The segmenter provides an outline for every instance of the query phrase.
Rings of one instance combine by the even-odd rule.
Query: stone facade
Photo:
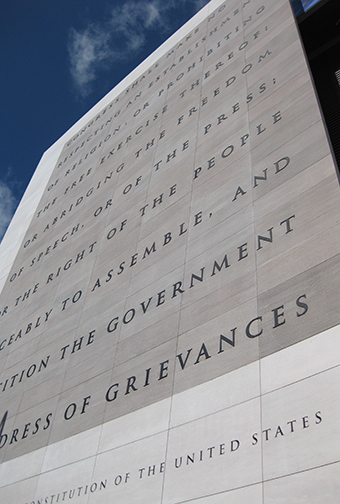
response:
[[[142,502],[170,504],[195,501],[199,504],[296,502],[301,503],[337,502],[340,488],[339,395],[335,386],[340,377],[339,309],[340,197],[337,174],[289,0],[213,0],[114,89],[45,153],[1,246],[0,432],[0,497],[5,504]]]

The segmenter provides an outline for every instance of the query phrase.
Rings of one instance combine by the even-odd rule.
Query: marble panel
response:
[[[339,365],[338,355],[339,339],[339,326],[335,326],[314,336],[261,359],[261,390],[263,394],[267,393],[312,376]]]
[[[194,421],[233,406],[247,401],[260,396],[259,362],[255,362],[236,370],[229,372],[224,375],[188,389],[173,396],[171,410],[171,428]]]
[[[179,325],[179,312],[177,311],[162,319],[153,324],[149,325],[146,330],[137,331],[127,338],[119,340],[115,364],[119,365],[132,359],[144,354],[150,350],[159,346],[168,341],[176,338]]]
[[[208,124],[214,123],[220,126],[220,129],[230,129],[234,127],[234,122],[239,115],[247,115],[248,104],[252,100],[247,97],[249,92],[245,80],[241,82],[231,95],[229,93],[224,74],[221,74],[209,84],[205,85],[202,92],[202,96],[200,100],[199,117],[200,122]],[[221,116],[220,123],[216,120]]]
[[[162,251],[158,247],[153,249],[149,245],[145,248],[145,252],[142,256],[142,261],[138,269],[133,270],[129,287],[129,292],[130,294],[138,292],[142,286],[150,285],[156,282],[161,278],[170,274],[173,272],[178,271],[179,268],[184,267],[186,251],[186,243],[181,244],[176,247],[171,247],[175,250],[168,249],[166,255],[156,255],[150,258],[146,254],[146,250],[156,250],[151,254],[157,254],[157,250],[161,253]]]
[[[109,387],[112,371],[110,370],[87,381],[69,388],[60,394],[59,394],[57,407],[54,408],[54,420],[50,434],[49,443],[54,443],[62,439],[71,438],[80,432],[90,429],[99,425],[103,422],[105,411],[105,390]]]
[[[333,385],[339,381],[340,366],[336,367],[262,396],[262,418],[263,474],[265,480],[279,477],[304,471],[339,461],[339,424],[337,420],[339,405],[336,391]],[[280,456],[283,452],[286,456]]]
[[[99,446],[98,453],[102,453],[137,442],[137,441],[149,438],[159,433],[166,432],[168,428],[171,403],[170,399],[163,400],[105,423],[102,427]]]
[[[204,324],[207,318],[207,313],[209,314],[209,318],[213,319],[227,310],[232,310],[238,306],[242,307],[244,303],[256,298],[256,290],[255,273],[250,278],[249,274],[237,277],[234,282],[231,282],[218,289],[209,292],[209,295],[199,298],[196,302],[190,303],[182,309],[180,321],[180,332],[183,333]],[[255,311],[254,317],[257,315]]]
[[[252,244],[253,226],[252,224],[226,237],[226,231],[217,245],[213,246],[186,263],[185,274],[183,284],[187,294],[183,296],[183,307],[207,295],[211,292],[236,283],[240,277],[249,275],[249,285],[256,268],[255,263],[255,256]]]
[[[301,48],[301,44],[299,40],[295,40],[292,44],[287,44],[279,53],[279,57],[273,58],[269,61],[267,59],[266,66],[252,67],[247,73],[248,84],[251,86],[261,78],[266,79],[270,76],[275,79],[274,85],[278,84],[279,85],[284,82],[288,82],[290,78],[295,76],[303,70],[307,72],[307,68],[305,65],[305,60]]]
[[[336,230],[336,228],[331,229],[310,238],[307,242],[295,245],[295,248],[288,251],[260,266],[258,272],[258,283],[259,293],[264,293],[291,279],[300,275],[307,271],[311,272],[315,268],[321,263],[339,255],[340,249],[340,245]]]
[[[2,395],[9,396],[15,393],[22,393],[27,390],[38,386],[45,381],[52,370],[53,365],[52,363],[54,356],[51,356],[50,348],[39,350],[32,355],[28,355],[26,358],[14,363],[15,364],[5,366],[0,377]]]
[[[15,483],[11,485],[9,484],[0,488],[0,496],[3,502],[26,502],[28,494],[34,496],[35,491],[38,481],[38,477],[33,477],[35,478],[26,479]]]
[[[278,498],[282,503],[288,500],[293,504],[301,504],[305,502],[312,504],[316,504],[325,498],[330,504],[337,503],[339,492],[339,476],[340,464],[336,463],[321,467],[265,482],[263,488],[264,504],[273,504],[278,502]]]
[[[262,316],[262,326],[263,332],[260,337],[261,356],[268,355],[328,329],[339,324],[339,317],[336,300],[339,287],[337,278],[338,256],[336,256],[297,276],[273,289],[268,290],[265,294],[259,296],[259,316]]]
[[[104,338],[97,343],[91,343],[92,347],[85,348],[88,340],[95,336],[92,332],[91,336],[86,337],[84,347],[77,351],[83,353],[78,355],[71,349],[66,349],[65,355],[67,351],[69,351],[68,362],[66,362],[66,366],[68,365],[62,380],[62,390],[65,391],[81,384],[82,382],[94,379],[107,372],[112,371],[114,364],[117,350],[116,345],[112,345],[108,337]],[[79,345],[81,340],[76,340]],[[84,355],[84,350],[88,352]]]
[[[173,385],[173,375],[175,362],[174,358],[176,350],[176,340],[173,339],[154,348],[135,358],[131,358],[125,362],[114,367],[110,382],[106,387],[102,398],[106,400],[105,422],[113,419],[147,406],[165,398],[171,396]]]
[[[22,397],[20,399],[20,411],[24,411],[30,409],[33,405],[37,405],[53,398],[57,400],[62,388],[65,370],[61,366],[57,371],[52,377],[49,372],[45,375],[45,379],[42,383],[38,383],[35,387],[31,382],[31,387],[27,387],[21,392],[16,391],[17,395],[16,398],[18,401],[18,394],[22,393]]]
[[[50,434],[54,420],[54,413],[56,409],[57,402],[56,398],[52,398],[39,404],[39,400],[30,405],[29,409],[13,415],[14,409],[10,410],[3,432],[1,440],[1,451],[4,451],[2,461],[7,461],[43,447],[47,444],[50,439]]]
[[[2,366],[5,366],[5,357],[6,359],[6,367],[11,366],[29,355],[34,355],[37,350],[42,332],[49,327],[50,323],[49,319],[51,315],[47,309],[47,313],[42,310],[18,323],[14,322],[14,317],[8,320],[6,326],[4,323],[1,341],[1,357],[3,360]]]
[[[101,427],[99,426],[76,435],[71,438],[68,438],[49,445],[44,451],[44,455],[43,464],[41,470],[43,473],[52,471],[61,467],[70,465],[94,456],[92,455],[97,452],[101,433]]]
[[[82,502],[87,503],[92,486],[92,492],[99,492],[101,487],[101,481],[96,482],[93,478],[95,459],[96,458],[92,457],[70,464],[65,465],[50,471],[45,472],[40,475],[35,493],[33,498],[36,502],[40,499],[43,503],[46,498],[51,500],[53,495],[53,500],[69,498],[68,499],[76,497],[81,499]],[[69,449],[76,451],[80,449],[70,440]]]
[[[121,501],[127,499],[128,502],[135,503],[146,500],[151,503],[161,502],[165,467],[164,465],[166,453],[167,433],[163,432],[112,450],[108,451],[97,456],[95,469],[93,475],[95,479],[101,479],[105,476],[108,484],[104,494],[94,493],[90,496],[89,503],[93,504],[102,502],[104,497],[107,500],[114,500]]]
[[[17,483],[20,489],[20,480],[31,480],[31,484],[27,485],[34,489],[37,482],[36,476],[41,473],[46,449],[42,448],[43,449],[36,450],[30,453],[8,461],[1,464],[0,469],[0,494],[1,496],[5,486],[6,487]]]
[[[260,409],[259,400],[255,399],[175,428],[170,430],[166,464],[167,470],[165,476],[163,502],[183,502],[257,483],[261,482],[261,451],[259,446],[251,446],[252,429],[260,424]],[[252,419],[251,424],[248,418]]]
[[[245,38],[252,42],[246,49],[248,56],[269,44],[280,34],[295,26],[294,17],[290,15],[290,10],[291,8],[288,2],[282,1],[269,4],[269,2],[265,5],[265,9],[261,10],[263,7],[263,2],[257,2],[251,7],[256,9],[256,15],[253,19],[248,18],[244,27]],[[298,39],[298,34],[293,32],[292,35],[287,44],[292,43]],[[282,44],[282,48],[286,47],[286,44]]]
[[[97,330],[101,333],[106,332],[106,329],[110,321],[119,313],[124,313],[125,301],[124,295],[127,291],[129,284],[129,279],[126,279],[126,282],[119,285],[117,289],[114,289],[114,285],[104,284],[100,289],[96,288],[92,293],[95,283],[88,294],[84,304],[84,308],[81,313],[81,323],[84,325],[85,329],[92,330],[93,328]],[[115,344],[117,340],[120,330],[120,326],[117,330],[111,333],[110,344]],[[76,329],[77,325],[74,326]]]
[[[251,205],[246,205],[240,210],[233,213],[224,198],[221,198],[214,208],[209,208],[205,210],[202,203],[203,210],[192,212],[201,217],[202,215],[202,222],[198,225],[201,227],[195,227],[190,230],[189,238],[187,259],[190,260],[209,250],[218,245],[222,241],[225,249],[231,251],[230,247],[235,246],[232,236],[240,237],[242,229],[246,234],[252,228],[253,212]],[[239,248],[238,261],[246,257],[246,249],[243,255]],[[252,249],[252,239],[250,245]]]
[[[298,195],[306,193],[306,191],[311,191],[314,186],[322,182],[327,178],[332,176],[334,180],[333,184],[337,187],[337,183],[334,164],[331,156],[328,155],[310,166],[290,179],[263,195],[254,202],[254,212],[257,218],[262,218],[263,216],[272,212],[289,201],[296,199]]]
[[[180,334],[176,351],[176,370],[174,390],[177,393],[216,378],[258,360],[260,353],[259,341],[249,336],[259,330],[255,320],[248,329],[249,335],[246,334],[248,324],[254,318],[253,314],[257,312],[256,299],[250,299],[238,306],[225,305],[213,319],[211,315],[206,315],[205,320],[185,321],[190,328],[187,332]],[[225,391],[224,399],[228,404],[235,399],[234,389],[230,388]],[[243,369],[243,373],[247,374],[247,371]],[[254,382],[254,387],[259,386]]]
[[[291,122],[285,122],[280,110],[273,110],[272,119],[271,122],[268,116],[267,123],[271,129],[267,129],[265,125],[256,121],[252,128],[253,134],[251,142],[253,148],[252,153],[254,153],[254,160],[256,161],[268,154],[277,150],[277,148],[284,148],[289,142],[293,138],[301,134],[304,129],[306,129],[305,124],[307,124],[307,130],[310,125],[316,124],[319,117],[319,114],[316,108],[309,108],[305,118],[302,110],[300,115],[295,115],[299,108],[298,105],[295,110],[292,111],[293,122],[294,126],[292,127],[288,126]],[[317,148],[323,148],[321,138],[318,143],[314,147],[314,153]],[[276,117],[282,117],[278,121],[274,123]],[[261,127],[261,134],[259,132]]]
[[[174,287],[177,282],[182,280],[184,267],[182,266],[162,277],[161,276],[147,286],[135,284],[133,285],[134,289],[126,300],[124,311],[117,314],[119,318],[119,324],[123,324],[122,333],[122,337],[125,338],[136,332],[136,330],[141,330],[169,315],[174,313],[180,308],[181,298],[180,286]]]
[[[152,236],[155,232],[159,233],[163,233],[163,244],[164,242],[164,236],[170,232],[173,238],[177,238],[182,237],[187,240],[187,233],[190,227],[189,216],[190,218],[190,209],[192,197],[188,192],[185,196],[175,201],[169,206],[164,207],[161,212],[155,215],[149,220],[142,219],[139,235],[139,240],[144,240],[148,237]]]
[[[197,502],[197,504],[224,504],[226,500],[231,504],[245,504],[251,501],[255,504],[263,504],[263,497],[262,484],[256,484],[233,490],[216,494],[194,500],[188,502]]]
[[[298,174],[310,166],[329,156],[329,148],[327,144],[324,129],[320,121],[318,122],[285,144],[269,154],[264,156],[260,160],[252,151],[252,163],[254,175],[263,176],[263,170],[268,169],[267,184],[258,184],[253,193],[254,201]],[[289,158],[289,164],[285,166],[287,162],[283,158]],[[318,144],[318,150],[312,147]],[[323,137],[325,141],[320,141]]]
[[[255,221],[257,257],[259,268],[271,260],[273,267],[272,272],[276,271],[275,258],[280,258],[280,269],[284,267],[285,255],[288,250],[295,249],[296,255],[296,267],[299,262],[299,257],[309,256],[309,260],[313,261],[312,247],[309,242],[319,235],[325,247],[325,258],[329,257],[328,247],[335,255],[337,252],[336,239],[331,247],[323,238],[326,225],[336,237],[339,219],[339,212],[338,208],[339,196],[335,175],[331,176],[287,202],[283,206],[276,209],[261,219]],[[265,244],[257,237],[263,235],[268,236],[268,228],[272,228],[272,243]],[[291,273],[295,272],[290,263]],[[322,262],[323,256],[318,261]]]

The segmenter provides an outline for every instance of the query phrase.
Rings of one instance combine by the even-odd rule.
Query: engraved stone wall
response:
[[[224,502],[319,502],[327,489],[328,502],[336,502],[339,493],[338,398],[334,385],[339,380],[339,312],[340,192],[335,167],[289,1],[285,0],[213,0],[46,152],[2,245],[3,268],[0,307],[1,336],[0,341],[0,497],[7,504],[129,502],[218,504]]]

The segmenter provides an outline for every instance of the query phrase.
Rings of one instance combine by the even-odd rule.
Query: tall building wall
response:
[[[339,311],[340,193],[335,167],[289,0],[213,0],[114,89],[45,153],[1,246],[0,355],[0,498],[5,504],[108,503],[218,503],[338,502],[340,474],[339,453]]]

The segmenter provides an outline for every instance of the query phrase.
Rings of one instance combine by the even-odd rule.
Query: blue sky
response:
[[[87,111],[165,40],[206,4],[208,0],[3,0],[0,6],[0,56],[1,62],[0,83],[1,137],[0,194],[0,240],[3,235],[43,153],[48,148]]]

